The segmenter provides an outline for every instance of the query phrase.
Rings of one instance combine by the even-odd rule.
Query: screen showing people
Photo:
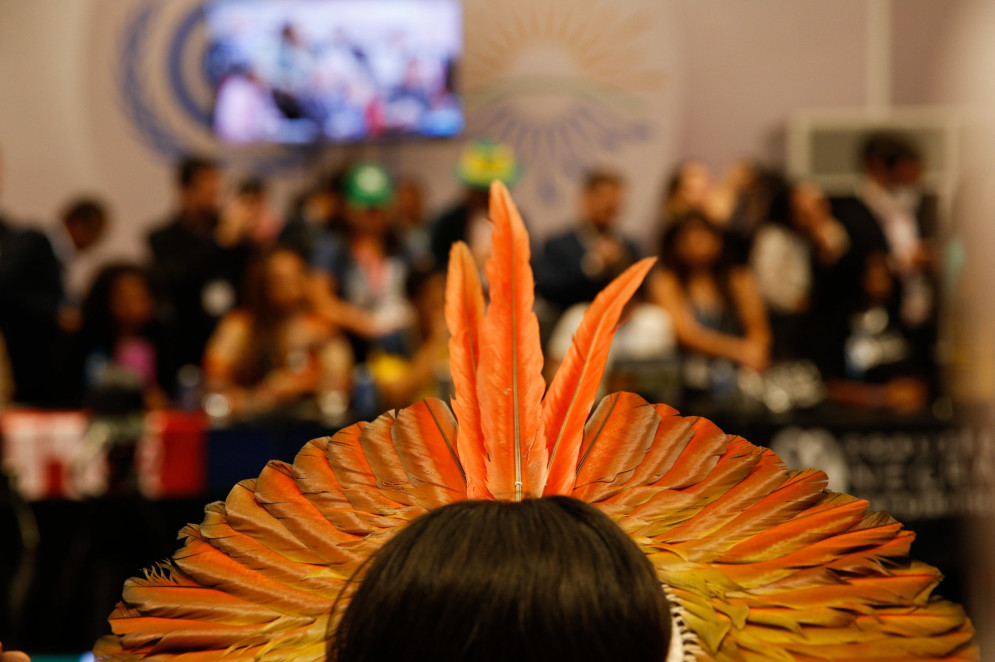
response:
[[[213,123],[218,138],[231,143],[306,143],[318,141],[357,141],[393,136],[452,136],[463,129],[463,112],[453,79],[462,51],[462,12],[459,0],[216,0],[205,7],[207,40],[205,68],[215,92]]]

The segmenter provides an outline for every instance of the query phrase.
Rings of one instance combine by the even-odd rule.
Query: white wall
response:
[[[759,156],[776,163],[783,156],[782,127],[791,112],[800,108],[862,106],[866,100],[865,77],[867,69],[866,28],[866,0],[835,0],[827,2],[780,0],[699,0],[680,3],[683,40],[682,65],[687,81],[684,99],[686,118],[680,150],[682,154],[703,159],[716,168],[735,158]]]

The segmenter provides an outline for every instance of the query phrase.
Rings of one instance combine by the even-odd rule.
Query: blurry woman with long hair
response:
[[[260,414],[297,405],[314,395],[347,391],[352,359],[348,346],[330,325],[313,311],[308,295],[308,269],[303,257],[290,249],[278,247],[262,255],[250,269],[245,308],[234,311],[223,318],[208,344],[204,362],[206,385],[209,392],[221,396],[209,413],[220,415]]]
[[[739,366],[761,372],[769,365],[771,338],[767,312],[749,267],[735,264],[731,258],[721,230],[700,212],[690,212],[677,220],[665,233],[661,253],[661,268],[654,272],[649,281],[650,298],[670,314],[678,343],[686,350],[685,367],[685,382],[691,390],[712,388],[718,375],[731,380],[733,370]]]
[[[164,389],[162,372],[164,345],[162,332],[154,317],[155,301],[148,275],[141,267],[127,263],[116,263],[104,267],[96,276],[81,306],[81,325],[71,342],[64,389],[69,391],[63,404],[77,407],[98,389],[114,386],[141,394],[140,405],[150,408],[163,408],[170,402]]]

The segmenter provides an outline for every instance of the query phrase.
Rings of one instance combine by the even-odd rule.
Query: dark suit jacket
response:
[[[149,243],[154,259],[152,269],[153,282],[168,304],[167,324],[172,331],[173,354],[168,360],[176,362],[175,369],[186,364],[200,365],[206,344],[220,316],[203,308],[204,287],[215,281],[226,283],[236,294],[241,292],[250,249],[246,244],[222,248],[210,237],[203,237],[192,232],[176,218],[167,224],[149,234]]]
[[[18,402],[35,405],[50,405],[53,397],[53,352],[58,339],[57,314],[63,291],[60,264],[47,237],[41,232],[35,230],[15,229],[0,219],[0,330],[6,341],[15,384],[15,398]]]
[[[580,230],[574,229],[548,239],[540,255],[533,260],[537,292],[547,300],[562,309],[578,303],[591,301],[621,270],[609,270],[596,276],[587,274],[582,266],[587,249]],[[620,237],[628,256],[623,262],[623,267],[632,263],[638,255],[635,244],[627,238]]]
[[[437,266],[444,269],[448,264],[450,250],[453,243],[466,240],[467,226],[469,215],[469,207],[464,203],[459,203],[445,211],[433,221],[431,229],[430,247]]]

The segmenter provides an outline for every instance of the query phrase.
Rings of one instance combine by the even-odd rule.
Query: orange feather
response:
[[[648,258],[633,265],[600,292],[585,312],[571,345],[551,384],[542,404],[542,412],[547,450],[549,454],[549,470],[544,494],[569,494],[574,487],[578,457],[585,425],[603,375],[613,337],[624,308],[643,280],[656,259]]]
[[[466,477],[455,448],[457,431],[456,424],[452,414],[442,401],[435,399],[427,399],[399,412],[396,422],[391,431],[398,457],[415,492],[419,505],[429,509],[467,498]]]
[[[459,425],[456,441],[458,455],[465,471],[468,496],[474,499],[485,499],[491,496],[486,485],[484,442],[478,398],[478,369],[480,361],[480,335],[485,313],[484,299],[476,263],[465,243],[456,241],[451,248],[446,287],[445,316],[450,335],[449,345],[450,367],[455,394],[452,403]]]
[[[644,459],[661,421],[655,409],[647,404],[641,397],[628,393],[617,393],[604,398],[592,416],[586,427],[576,471],[576,486],[572,493],[575,498],[595,502],[606,499],[619,492],[632,474]]]
[[[533,311],[534,282],[530,264],[529,239],[523,222],[503,183],[493,182],[491,190],[492,252],[484,268],[492,297],[481,327],[480,346],[487,349],[480,355],[477,391],[481,410],[488,413],[481,421],[484,438],[488,490],[498,499],[513,500],[541,496],[544,487],[548,455],[542,429],[541,402],[545,388],[542,372],[543,358],[540,343],[538,321]]]

